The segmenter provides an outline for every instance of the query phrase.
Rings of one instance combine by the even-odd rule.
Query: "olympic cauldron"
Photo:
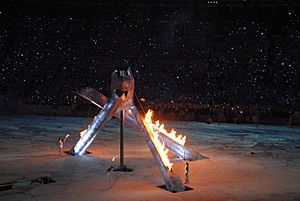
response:
[[[185,190],[185,187],[180,177],[176,175],[171,163],[168,159],[167,152],[169,150],[178,156],[182,160],[187,160],[189,161],[205,159],[206,157],[188,148],[181,142],[183,137],[178,137],[172,130],[172,134],[169,134],[158,125],[151,122],[151,113],[148,112],[145,118],[142,117],[134,103],[134,80],[130,67],[127,71],[123,70],[118,70],[114,71],[111,77],[111,96],[109,99],[102,94],[95,90],[90,88],[86,88],[78,92],[79,95],[88,100],[102,109],[95,117],[87,129],[82,133],[80,138],[70,151],[71,155],[80,155],[85,154],[87,149],[97,135],[97,131],[103,127],[113,116],[117,117],[130,126],[138,128],[143,135],[155,161],[159,168],[167,189],[172,192],[180,192]]]

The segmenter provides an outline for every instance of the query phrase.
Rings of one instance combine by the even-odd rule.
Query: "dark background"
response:
[[[125,69],[131,67],[135,75],[137,95],[146,99],[146,104],[156,102],[161,104],[176,103],[186,103],[205,104],[211,107],[221,107],[226,108],[260,106],[266,109],[291,114],[300,109],[299,71],[300,57],[299,2],[271,0],[261,1],[248,0],[216,1],[105,1],[13,1],[1,2],[0,17],[0,100],[2,107],[13,104],[48,105],[77,105],[81,100],[74,92],[82,87],[90,86],[110,96],[110,75],[116,69]]]

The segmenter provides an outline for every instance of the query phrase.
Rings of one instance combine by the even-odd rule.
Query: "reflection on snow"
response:
[[[197,122],[177,122],[172,121],[167,122],[168,127],[172,127],[184,134],[190,139],[188,144],[207,148],[211,147],[228,149],[238,149],[256,153],[266,152],[271,150],[277,152],[273,156],[278,152],[285,152],[291,155],[300,153],[300,128],[292,128],[285,126],[281,126],[259,125],[257,128],[256,125],[230,124],[208,124]],[[0,139],[12,139],[11,143],[20,144],[40,145],[47,143],[55,143],[56,139],[66,133],[70,133],[70,143],[78,138],[78,133],[86,127],[91,120],[87,118],[71,117],[56,117],[34,116],[21,116],[17,117],[1,117],[0,122]],[[99,140],[104,139],[114,139],[118,138],[119,128],[119,121],[115,119],[111,120],[104,129],[99,131]],[[126,140],[140,135],[137,130],[126,127],[125,132]],[[6,149],[2,142],[0,149]]]

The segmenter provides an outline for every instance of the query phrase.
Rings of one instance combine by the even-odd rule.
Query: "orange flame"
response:
[[[87,130],[87,129],[84,130],[80,132],[80,137],[83,137],[85,134]]]
[[[170,162],[167,153],[168,153],[168,149],[165,148],[165,144],[161,142],[158,138],[158,131],[154,130],[154,127],[152,126],[152,122],[151,118],[153,114],[154,113],[150,110],[149,110],[146,115],[144,120],[145,126],[146,126],[148,131],[150,131],[150,136],[160,156],[165,167],[166,167],[170,170],[172,169],[173,163]]]
[[[181,134],[177,135],[176,136],[176,132],[173,128],[169,133],[164,127],[164,124],[160,124],[159,120],[154,123],[156,124],[152,123],[153,110],[148,110],[147,114],[146,115],[146,120],[147,124],[149,124],[152,128],[153,126],[153,130],[157,130],[158,132],[163,134],[169,137],[170,138],[183,146],[185,145],[186,141],[186,136],[182,136]]]
[[[114,163],[114,162],[116,158],[116,157],[115,155],[112,159],[112,163]]]
[[[172,129],[171,132],[167,132],[164,128],[164,124],[162,124],[160,125],[159,121],[156,121],[155,124],[152,122],[153,111],[149,109],[145,117],[144,122],[146,126],[151,133],[152,135],[151,137],[154,144],[157,149],[162,160],[165,166],[168,167],[169,171],[173,170],[172,169],[173,163],[170,162],[167,153],[168,155],[168,148],[167,150],[164,143],[163,143],[158,139],[159,133],[161,133],[165,135],[182,145],[184,145],[186,140],[186,136],[184,136],[180,135],[176,136],[176,131]]]
[[[168,156],[168,151],[169,151],[165,146],[165,144],[161,142],[158,138],[158,133],[159,132],[155,131],[153,133],[153,141],[163,162],[166,167],[168,167],[169,171],[173,170],[172,169],[173,163],[170,162]]]

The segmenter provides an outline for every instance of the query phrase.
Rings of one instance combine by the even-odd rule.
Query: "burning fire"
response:
[[[116,158],[116,157],[115,155],[112,159],[112,163],[114,163],[114,162]]]
[[[168,156],[168,151],[169,151],[165,146],[165,144],[161,142],[158,138],[158,133],[157,131],[153,131],[153,141],[163,162],[166,167],[168,167],[169,171],[173,170],[172,169],[173,163],[170,162]]]
[[[182,145],[184,145],[186,140],[186,136],[184,136],[180,135],[176,136],[176,131],[172,129],[171,132],[167,132],[164,128],[164,124],[159,125],[161,124],[157,120],[154,124],[152,121],[153,111],[149,109],[145,117],[144,122],[150,132],[151,132],[152,136],[151,136],[155,146],[156,147],[161,158],[165,166],[168,167],[169,171],[173,170],[172,169],[173,163],[170,162],[167,154],[168,152],[168,148],[167,150],[164,143],[163,143],[158,139],[159,133],[162,133],[175,141]]]
[[[185,145],[186,140],[186,136],[182,136],[181,134],[177,135],[176,136],[176,132],[173,128],[169,133],[164,127],[164,124],[160,124],[159,120],[155,122],[155,125],[152,121],[153,112],[152,110],[148,110],[148,111],[145,118],[146,123],[150,126],[153,127],[153,130],[156,130],[161,133],[167,136],[183,146]]]
[[[80,137],[83,137],[85,134],[87,130],[87,129],[84,130],[80,132]]]

